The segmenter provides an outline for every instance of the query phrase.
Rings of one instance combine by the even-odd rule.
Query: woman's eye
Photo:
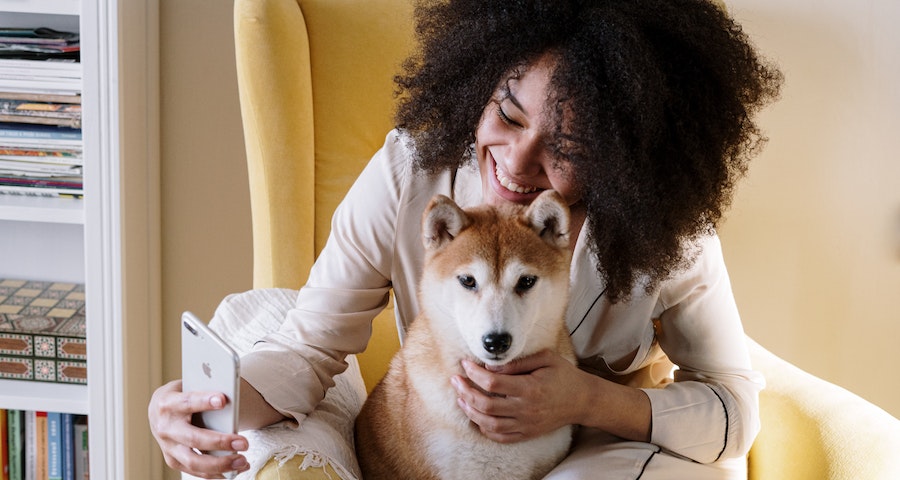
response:
[[[501,120],[504,123],[511,126],[520,127],[521,125],[517,122],[513,120],[507,115],[503,109],[502,105],[498,103],[496,111],[498,116]]]
[[[468,290],[475,290],[477,287],[477,283],[474,277],[470,275],[460,275],[457,277],[461,286],[462,286]]]
[[[538,277],[531,275],[525,275],[520,277],[515,288],[518,293],[523,293],[526,291],[531,289],[536,283]]]
[[[501,104],[498,103],[496,111],[498,116],[504,123],[510,124],[513,122],[512,121],[509,117],[504,111]]]

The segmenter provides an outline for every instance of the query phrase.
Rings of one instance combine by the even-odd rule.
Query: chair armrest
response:
[[[749,479],[789,478],[794,479],[877,479],[900,478],[900,421],[880,408],[845,389],[809,374],[768,351],[752,340],[748,340],[754,367],[766,376],[767,386],[760,396],[762,429],[749,455]]]
[[[320,405],[302,421],[298,428],[295,423],[286,421],[266,428],[241,432],[250,441],[250,448],[245,454],[252,467],[238,479],[258,478],[330,478],[329,472],[336,472],[338,477],[346,480],[360,477],[353,444],[353,423],[367,395],[356,357],[351,355],[346,358],[348,370],[335,377],[335,386],[329,389]],[[241,356],[249,352],[257,340],[279,328],[289,310],[293,307],[298,292],[286,289],[257,289],[226,297],[218,307],[209,325]],[[281,475],[281,477],[266,477],[266,475]],[[183,474],[181,478],[194,478]]]

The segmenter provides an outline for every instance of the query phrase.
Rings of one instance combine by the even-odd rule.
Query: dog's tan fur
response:
[[[544,193],[528,207],[498,209],[486,206],[464,211],[446,197],[436,195],[423,216],[423,237],[426,248],[426,261],[420,288],[421,314],[414,320],[401,350],[394,356],[388,373],[371,393],[356,422],[356,447],[364,479],[517,479],[540,478],[564,457],[571,440],[571,427],[565,427],[546,436],[518,443],[501,444],[485,438],[457,405],[450,377],[463,373],[460,362],[464,357],[481,364],[500,365],[545,349],[554,349],[574,363],[572,346],[564,326],[571,254],[568,233],[568,209],[557,193],[550,191]],[[490,331],[510,331],[513,344],[506,354],[495,355],[479,345]],[[522,289],[517,279],[536,277],[534,288]],[[479,287],[466,289],[461,278],[470,275]]]

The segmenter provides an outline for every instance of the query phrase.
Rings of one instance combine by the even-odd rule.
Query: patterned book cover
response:
[[[78,339],[85,339],[85,304],[84,285],[75,283],[50,282],[0,279],[0,333],[27,333],[34,334],[38,340],[41,335],[52,337],[67,337]],[[58,342],[43,343],[39,341],[30,345],[35,351],[30,355],[37,356],[56,356],[43,354],[39,351],[58,348]]]
[[[0,378],[45,381],[65,383],[86,383],[85,303],[84,285],[75,283],[50,282],[0,279]]]

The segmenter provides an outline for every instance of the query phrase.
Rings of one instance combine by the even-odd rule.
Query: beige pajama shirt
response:
[[[572,290],[566,321],[581,367],[595,374],[645,389],[652,406],[652,443],[627,442],[590,429],[579,430],[573,452],[550,477],[556,478],[745,478],[745,457],[759,429],[758,394],[765,382],[753,369],[717,236],[705,237],[697,248],[696,260],[690,268],[675,275],[651,295],[638,285],[627,303],[612,304],[607,299],[583,228],[575,249],[571,270]],[[333,215],[331,235],[281,329],[260,341],[242,361],[242,376],[278,410],[299,420],[314,409],[332,383],[332,377],[345,369],[344,356],[364,351],[370,335],[372,318],[389,302],[389,293],[393,288],[397,323],[401,337],[418,312],[417,286],[424,259],[420,226],[422,213],[433,195],[440,193],[451,197],[464,208],[481,202],[481,183],[475,162],[454,172],[433,176],[412,172],[408,139],[392,131]]]

